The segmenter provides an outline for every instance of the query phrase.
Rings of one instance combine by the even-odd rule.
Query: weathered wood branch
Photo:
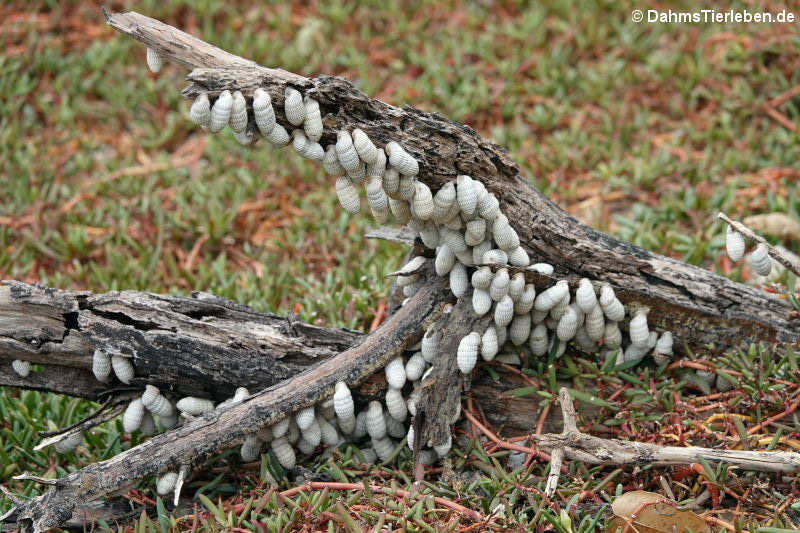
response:
[[[523,176],[504,149],[480,137],[474,130],[433,113],[427,113],[408,107],[400,109],[365,95],[344,79],[324,76],[311,79],[257,65],[182,33],[177,45],[168,25],[133,12],[106,14],[110,26],[146,44],[169,59],[194,70],[186,77],[191,83],[183,92],[189,99],[204,91],[213,96],[223,90],[241,90],[247,95],[260,86],[271,93],[273,103],[280,112],[287,84],[315,98],[320,104],[325,128],[321,144],[334,143],[336,130],[360,128],[380,146],[395,139],[420,162],[420,178],[434,190],[461,173],[479,180],[500,199],[501,206],[532,259],[554,264],[557,276],[578,279],[583,277],[612,283],[624,304],[639,304],[650,308],[649,322],[657,328],[674,332],[680,352],[687,347],[696,353],[756,341],[797,345],[800,341],[800,317],[793,313],[788,303],[771,294],[738,284],[698,267],[652,253],[596,231],[578,222],[543,195]]]
[[[392,358],[402,353],[409,343],[420,336],[425,327],[441,314],[445,292],[443,284],[438,280],[421,289],[410,301],[374,332],[363,337],[357,345],[302,371],[226,410],[216,411],[190,421],[175,430],[156,436],[146,442],[111,459],[88,466],[55,482],[55,486],[42,496],[19,505],[1,519],[16,520],[27,531],[42,531],[59,525],[68,520],[77,504],[106,496],[134,482],[141,477],[200,463],[207,456],[240,442],[244,437],[278,421],[293,412],[318,403],[332,395],[335,383],[341,381],[357,385],[378,371]]]
[[[724,213],[721,212],[716,216],[730,225],[746,238],[763,245],[767,248],[770,257],[798,276],[800,276],[800,261],[788,254],[784,253],[779,249],[773,246],[765,239],[740,222],[732,220]]]

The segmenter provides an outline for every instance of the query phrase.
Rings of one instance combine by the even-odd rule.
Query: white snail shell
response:
[[[431,218],[433,211],[433,201],[431,192],[428,186],[421,182],[417,181],[414,185],[415,191],[412,204],[412,212],[421,220],[427,220]]]
[[[418,174],[419,170],[418,162],[409,154],[395,141],[391,141],[386,145],[385,150],[388,156],[390,165],[398,170],[403,176],[415,176]]]
[[[317,418],[315,416],[312,421],[311,425],[304,429],[300,428],[302,439],[304,440],[314,448],[315,448],[319,445],[321,441],[322,435],[321,427]]]
[[[235,132],[243,132],[247,126],[247,103],[241,91],[237,91],[233,94],[229,122],[231,129]]]
[[[553,286],[545,290],[536,297],[534,305],[535,309],[539,311],[547,311],[551,309],[561,302],[564,298],[564,297],[569,295],[569,286],[566,280],[559,281]]]
[[[574,307],[568,306],[559,321],[557,329],[557,335],[560,340],[565,342],[571,340],[576,334],[578,326],[578,315]]]
[[[461,212],[470,217],[476,211],[478,197],[476,187],[473,180],[468,175],[458,175],[456,180],[457,184],[457,199]]]
[[[152,436],[155,432],[155,422],[150,412],[149,411],[145,411],[140,428],[140,431],[143,436]]]
[[[400,421],[391,416],[386,416],[385,418],[387,430],[387,435],[394,438],[404,438],[406,435],[406,428],[403,422]]]
[[[413,176],[402,176],[401,174],[397,195],[398,194],[399,198],[404,200],[410,202],[412,201],[415,193],[415,185],[416,181]]]
[[[476,288],[473,290],[472,301],[473,311],[479,316],[482,316],[489,312],[492,306],[493,301],[489,292],[483,289]]]
[[[366,411],[360,411],[356,417],[356,424],[353,432],[351,436],[353,440],[359,439],[367,435],[366,424]]]
[[[561,319],[561,318],[566,312],[570,302],[570,297],[568,292],[555,306],[551,308],[550,313],[550,317],[557,321]]]
[[[385,366],[385,375],[387,383],[391,388],[401,389],[405,384],[407,377],[405,371],[405,366],[402,357],[395,357]]]
[[[389,387],[386,392],[385,401],[388,413],[392,418],[401,422],[405,421],[407,414],[407,409],[405,401],[402,395],[402,391],[400,389],[396,389]]]
[[[300,436],[300,431],[293,417],[289,423],[289,427],[286,436],[287,442],[294,444],[299,440]]]
[[[410,381],[416,381],[420,379],[425,369],[425,360],[419,352],[410,357],[406,363],[405,369],[407,378]]]
[[[548,275],[552,275],[554,271],[554,267],[552,265],[545,263],[537,263],[527,267],[527,270],[537,272],[541,274]]]
[[[479,349],[481,342],[481,336],[476,332],[471,332],[471,333],[462,338],[457,349],[457,364],[460,370],[464,374],[469,374],[474,368],[476,364]]]
[[[394,451],[395,446],[391,439],[385,437],[383,438],[375,439],[374,437],[372,440],[372,447],[375,451],[379,459],[383,462],[387,462],[392,455]]]
[[[240,132],[233,131],[233,135],[236,141],[240,144],[244,146],[248,145],[253,141],[254,137],[252,132],[246,129]]]
[[[393,168],[387,168],[384,173],[383,180],[383,187],[387,194],[391,198],[399,198],[397,194],[399,190],[400,178],[399,172]]]
[[[389,206],[392,213],[395,218],[401,224],[407,223],[411,218],[411,211],[409,203],[403,200],[397,200],[390,197],[389,200]]]
[[[377,160],[379,151],[366,134],[361,129],[355,128],[352,133],[353,144],[360,159],[368,165],[372,164]]]
[[[520,242],[516,232],[509,224],[505,217],[499,217],[495,219],[492,229],[493,238],[500,249],[507,251],[513,250],[520,246]]]
[[[488,221],[493,221],[500,213],[499,202],[493,194],[489,193],[484,198],[477,207],[479,215],[484,219]]]
[[[452,435],[448,434],[447,439],[444,443],[438,445],[434,445],[433,448],[436,453],[439,457],[445,457],[449,452],[451,448],[452,444]]]
[[[289,123],[295,126],[299,126],[304,123],[305,115],[305,107],[302,96],[299,91],[291,87],[286,87],[284,98],[284,112]]]
[[[617,322],[623,319],[625,314],[624,307],[616,297],[613,289],[609,284],[604,284],[601,288],[599,302],[607,318],[612,321]]]
[[[667,332],[662,333],[658,339],[654,348],[654,353],[657,354],[668,355],[672,355],[673,351],[673,337],[671,332],[667,331]]]
[[[772,269],[772,260],[769,256],[767,246],[763,243],[759,243],[751,254],[750,257],[751,264],[757,273],[762,276],[768,276]]]
[[[301,129],[295,129],[293,132],[293,147],[298,154],[305,158],[312,160],[321,161],[324,159],[325,153],[321,145],[307,138]]]
[[[457,259],[466,266],[474,266],[471,250],[472,249],[468,248],[461,252],[455,254]]]
[[[493,277],[493,273],[490,267],[485,266],[479,268],[473,272],[471,279],[471,283],[474,288],[484,290],[488,290],[491,284]]]
[[[157,51],[153,49],[148,47],[146,50],[146,62],[149,69],[151,71],[154,73],[158,73],[161,69],[163,65],[163,61],[161,56]]]
[[[339,435],[336,429],[333,425],[323,418],[319,418],[318,421],[321,433],[321,439],[323,443],[329,446],[335,446],[339,443],[340,439]]]
[[[519,272],[514,274],[511,278],[508,288],[508,294],[516,304],[525,289],[525,278],[523,273]]]
[[[284,436],[287,434],[290,424],[290,418],[287,417],[281,420],[270,427],[271,432],[274,438],[279,438]]]
[[[435,271],[438,276],[443,276],[449,273],[455,264],[456,259],[454,254],[447,244],[443,244],[437,249],[435,261]]]
[[[123,419],[122,419],[124,431],[130,433],[136,431],[141,425],[145,413],[145,409],[140,398],[136,398],[130,402],[123,414]]]
[[[209,125],[209,129],[212,133],[216,133],[222,130],[229,121],[231,113],[231,109],[233,104],[233,99],[229,90],[224,90],[218,97],[211,109],[211,115]]]
[[[599,304],[597,302],[586,315],[584,325],[587,337],[591,340],[596,342],[603,338],[605,329],[605,323],[604,314]]]
[[[335,145],[331,144],[327,148],[322,160],[323,169],[330,175],[335,176],[343,176],[346,172],[339,162],[338,156],[336,152]]]
[[[480,347],[481,356],[485,361],[489,361],[493,360],[499,351],[499,347],[497,329],[494,325],[489,325],[481,338],[481,349]]]
[[[529,338],[529,347],[534,355],[541,356],[547,353],[549,343],[547,329],[544,324],[538,324],[533,330]]]
[[[360,162],[355,169],[347,171],[347,175],[353,183],[360,184],[365,179],[366,175],[366,165],[362,162]]]
[[[454,253],[457,254],[467,251],[467,246],[465,242],[464,237],[459,231],[446,228],[440,228],[440,240],[442,244],[447,244]]]
[[[135,374],[134,368],[129,358],[117,355],[113,355],[111,359],[112,367],[117,378],[124,384],[130,384]]]
[[[504,265],[508,263],[508,256],[506,252],[502,250],[498,249],[491,249],[484,253],[482,259],[482,263],[487,264]]]
[[[646,345],[642,346],[643,345],[630,344],[625,350],[623,354],[623,362],[639,361],[645,356],[650,349]]]
[[[473,264],[478,264],[482,263],[484,254],[488,251],[492,249],[492,244],[491,239],[486,239],[479,244],[472,247],[472,254]]]
[[[24,360],[12,360],[12,368],[16,374],[23,378],[28,376],[30,372],[31,365],[30,361]]]
[[[309,428],[314,422],[316,418],[315,412],[315,408],[312,406],[299,410],[295,416],[295,421],[299,429],[303,431]]]
[[[305,113],[305,117],[303,125],[306,136],[313,141],[318,142],[321,137],[323,130],[323,126],[319,104],[316,100],[310,97],[306,97],[304,101]]]
[[[470,246],[475,246],[484,241],[486,230],[486,221],[480,218],[469,221],[466,224],[465,239],[466,244]]]
[[[536,295],[535,285],[531,284],[526,284],[520,297],[515,301],[514,310],[516,314],[523,314],[530,313],[535,301]]]
[[[347,176],[338,177],[335,185],[337,196],[342,207],[346,211],[352,214],[358,213],[360,209],[360,197],[358,191]]]
[[[282,125],[276,124],[269,134],[265,135],[265,138],[272,144],[276,146],[284,146],[288,144],[290,140],[289,134],[286,130]]]
[[[581,350],[588,353],[592,353],[597,351],[598,346],[588,335],[586,331],[585,327],[579,327],[577,331],[575,336],[573,340]]]
[[[608,321],[605,325],[603,337],[603,341],[604,345],[610,348],[616,348],[620,347],[622,340],[622,335],[617,322],[613,321]]]
[[[337,153],[341,166],[348,172],[358,171],[357,170],[361,163],[359,156],[353,144],[352,138],[349,132],[342,130],[337,133],[336,153]]]
[[[371,401],[368,406],[365,417],[365,426],[367,432],[373,440],[380,439],[386,436],[386,425],[382,407],[379,401]]]
[[[176,411],[173,415],[169,416],[165,416],[159,417],[159,421],[162,426],[166,429],[170,429],[176,426],[178,422],[178,415]]]
[[[504,298],[508,294],[510,282],[509,274],[507,269],[501,267],[495,274],[490,285],[489,292],[493,300],[498,302]]]
[[[72,433],[65,438],[55,443],[54,447],[57,453],[67,453],[73,450],[78,447],[81,443],[83,439],[83,434],[80,430],[76,432]]]
[[[276,125],[276,119],[274,110],[271,103],[271,98],[268,92],[258,87],[253,94],[253,102],[252,104],[254,117],[257,127],[263,136],[267,136],[272,132]]]
[[[647,322],[647,315],[642,311],[638,311],[631,320],[629,326],[629,333],[632,344],[639,347],[645,347],[647,346],[650,333]]]
[[[241,445],[240,452],[241,457],[244,462],[252,462],[258,460],[260,456],[260,452],[263,442],[255,435],[248,435]]]
[[[579,287],[576,291],[576,303],[585,313],[589,313],[598,303],[594,288],[590,280],[586,278],[582,278],[579,283]]]
[[[382,182],[380,177],[373,177],[368,180],[365,187],[367,202],[373,215],[377,222],[382,224],[387,221],[389,213],[389,208],[388,199],[382,187]]]
[[[172,417],[175,413],[175,409],[171,402],[161,394],[158,388],[152,385],[146,385],[146,389],[141,398],[144,407],[154,414],[158,415],[160,417]]]
[[[451,208],[456,201],[456,190],[454,185],[452,182],[448,182],[437,191],[433,198],[434,206],[432,217],[435,222],[442,223],[446,221]]]
[[[511,322],[514,316],[514,304],[510,297],[506,295],[495,305],[494,320],[495,324],[500,327],[508,326]]]
[[[178,473],[174,472],[166,472],[161,476],[157,479],[156,486],[156,490],[159,495],[163,496],[168,494],[173,491],[178,479]]]
[[[282,467],[287,470],[291,470],[295,467],[296,461],[296,457],[293,449],[285,437],[281,437],[273,440],[271,444],[271,448]]]
[[[744,254],[745,248],[745,240],[743,235],[739,232],[732,228],[729,224],[726,228],[726,251],[728,256],[733,262],[737,262],[741,260]]]
[[[111,358],[106,352],[98,348],[94,350],[92,364],[92,371],[97,380],[105,383],[109,379],[111,371]]]
[[[211,108],[207,93],[202,93],[196,97],[191,107],[189,115],[192,122],[204,129],[208,129],[210,125],[211,113]]]
[[[508,252],[508,258],[509,264],[519,267],[527,267],[530,263],[529,257],[527,253],[522,246],[518,246]]]
[[[421,341],[421,355],[427,363],[432,363],[437,354],[438,344],[441,337],[441,331],[432,326],[427,329]]]
[[[461,262],[456,262],[449,274],[449,283],[451,292],[458,298],[462,297],[466,293],[469,282],[466,268]]]
[[[530,314],[523,314],[521,315],[515,315],[511,323],[508,328],[508,332],[509,338],[514,345],[519,346],[526,342],[529,337],[531,329],[531,319]]]
[[[214,410],[214,405],[212,401],[207,399],[192,397],[185,397],[177,402],[176,406],[179,411],[194,416],[199,416]]]

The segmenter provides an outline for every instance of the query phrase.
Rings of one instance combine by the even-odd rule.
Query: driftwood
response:
[[[42,530],[65,522],[77,504],[116,492],[139,477],[197,464],[206,456],[240,441],[250,432],[330,396],[336,380],[358,386],[366,397],[381,388],[371,376],[393,357],[420,338],[423,329],[438,320],[446,330],[441,357],[427,381],[415,424],[426,429],[421,441],[441,442],[449,431],[449,422],[459,403],[462,378],[452,361],[459,338],[481,321],[468,308],[469,294],[446,316],[441,310],[450,297],[442,281],[428,272],[428,284],[372,334],[313,327],[294,320],[259,313],[209,295],[180,298],[126,292],[103,295],[57,291],[13,283],[0,290],[0,359],[25,359],[46,364],[45,372],[22,379],[3,375],[1,384],[32,387],[96,399],[140,389],[148,382],[176,395],[195,394],[223,400],[239,385],[260,391],[238,406],[201,417],[107,461],[91,465],[60,480],[43,496],[18,505],[6,518],[19,520],[26,530]],[[435,191],[458,174],[470,174],[496,195],[532,260],[554,264],[555,276],[575,282],[582,276],[611,283],[623,304],[648,307],[651,326],[672,332],[679,341],[676,352],[704,353],[755,341],[796,346],[800,343],[800,317],[781,299],[684,263],[651,253],[598,232],[574,220],[530,184],[502,148],[483,139],[472,128],[411,108],[400,109],[364,95],[345,79],[325,76],[310,79],[279,69],[266,68],[222,50],[167,25],[135,13],[105,13],[109,25],[145,44],[167,59],[192,69],[184,96],[190,98],[203,91],[213,95],[230,88],[250,95],[258,86],[270,92],[281,122],[284,89],[288,84],[319,100],[325,128],[321,144],[334,142],[334,130],[360,128],[381,145],[395,139],[420,162],[420,178]],[[91,379],[89,357],[95,346],[133,357],[138,375],[131,386],[109,390]],[[531,430],[531,413],[519,423],[514,416],[536,402],[516,398],[512,403],[524,407],[503,412],[505,427]],[[487,403],[500,406],[494,383],[472,383],[473,393],[487,392]],[[553,283],[550,277],[528,272],[525,276],[539,288]]]

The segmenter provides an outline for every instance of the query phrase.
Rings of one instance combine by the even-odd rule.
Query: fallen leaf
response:
[[[743,220],[744,225],[758,232],[773,236],[783,240],[800,240],[800,224],[788,215],[780,212],[774,212],[750,216]]]
[[[630,491],[616,498],[612,504],[612,510],[615,515],[607,528],[606,533],[622,532],[627,531],[631,533],[698,533],[711,531],[705,521],[697,515],[689,511],[678,510],[674,502],[658,494],[645,491]]]

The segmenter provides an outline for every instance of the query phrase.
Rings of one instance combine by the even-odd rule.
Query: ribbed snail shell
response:
[[[418,162],[400,146],[400,144],[394,141],[391,141],[386,145],[385,150],[391,166],[397,169],[400,174],[406,176],[415,176],[418,174],[419,170]]]
[[[400,181],[400,176],[398,171],[393,168],[386,168],[383,178],[383,187],[389,197],[397,199],[399,198],[398,193]]]
[[[290,139],[289,135],[285,128],[281,125],[277,124],[275,126],[269,134],[265,135],[265,138],[272,144],[276,146],[285,146],[289,143]]]
[[[361,163],[359,156],[353,145],[352,137],[349,132],[342,130],[337,133],[336,151],[341,165],[347,172],[356,171]]]
[[[258,460],[260,456],[260,451],[263,444],[261,440],[256,435],[248,435],[242,443],[240,450],[240,455],[244,463],[252,462]]]
[[[565,312],[559,321],[556,333],[559,339],[565,342],[571,340],[576,334],[578,326],[578,316],[574,308],[570,306],[568,306]]]
[[[178,479],[178,473],[174,472],[166,472],[157,479],[156,486],[156,490],[157,494],[163,496],[168,494],[173,491]]]
[[[537,263],[527,267],[527,270],[537,272],[541,274],[548,275],[552,275],[554,271],[554,267],[552,265],[545,263]]]
[[[289,123],[295,126],[299,126],[303,124],[305,117],[305,107],[302,96],[299,91],[291,87],[286,87],[284,95],[284,112]]]
[[[338,177],[344,175],[346,172],[339,162],[338,156],[336,152],[335,145],[332,144],[327,146],[325,153],[322,160],[323,169],[330,175]]]
[[[590,280],[586,278],[582,278],[579,283],[579,287],[576,291],[576,303],[585,313],[589,313],[598,303],[594,288]]]
[[[550,310],[550,317],[557,321],[561,319],[561,318],[566,312],[570,302],[570,297],[568,291],[563,298],[554,306]]]
[[[67,453],[72,451],[80,445],[83,439],[83,434],[80,430],[71,434],[55,443],[54,447],[57,453]]]
[[[23,378],[28,376],[30,372],[31,365],[30,361],[24,360],[12,360],[12,368],[16,374]]]
[[[606,347],[613,348],[617,348],[621,345],[622,339],[622,335],[620,330],[616,321],[608,321],[605,325],[603,336],[603,343]]]
[[[493,300],[498,302],[504,298],[508,294],[510,282],[509,274],[507,269],[501,268],[495,273],[489,288],[489,292]]]
[[[235,132],[243,132],[247,126],[247,103],[241,91],[237,91],[233,93],[229,122],[231,129]]]
[[[271,98],[268,92],[260,88],[256,88],[253,94],[253,101],[252,105],[253,109],[254,119],[259,130],[263,136],[267,136],[276,127],[276,119],[274,110],[271,103]]]
[[[233,136],[236,141],[241,145],[246,146],[250,144],[254,139],[253,133],[246,129],[240,132],[233,131]]]
[[[145,409],[140,398],[136,398],[129,403],[123,414],[122,422],[124,431],[128,433],[131,433],[137,430],[141,425],[145,413]]]
[[[460,370],[464,374],[469,374],[475,366],[477,361],[478,352],[481,342],[481,336],[476,332],[471,332],[471,333],[462,338],[457,349],[457,364]]]
[[[508,326],[511,322],[514,316],[514,304],[510,297],[506,295],[496,304],[494,314],[494,321],[497,326],[502,327]]]
[[[493,238],[499,248],[505,251],[509,251],[519,247],[520,243],[517,233],[504,218],[497,217],[494,222],[492,229]]]
[[[658,339],[654,348],[654,353],[658,354],[667,355],[672,355],[673,351],[673,337],[671,332],[667,331],[667,332],[662,333]]]
[[[436,357],[438,348],[438,344],[441,337],[441,331],[435,328],[435,326],[431,326],[426,331],[421,341],[421,355],[427,363],[432,363]]]
[[[493,277],[493,273],[490,267],[485,266],[479,268],[473,272],[471,279],[471,283],[474,288],[484,290],[488,290],[491,284]]]
[[[569,286],[566,280],[559,281],[553,286],[545,290],[536,297],[534,305],[535,309],[541,311],[546,311],[551,309],[563,300],[569,293]]]
[[[519,346],[526,342],[529,337],[531,329],[531,319],[530,314],[516,314],[508,328],[508,334],[509,338],[514,345]]]
[[[443,276],[448,274],[454,266],[456,258],[450,247],[446,244],[442,244],[436,251],[435,266],[435,271],[438,276]]]
[[[751,254],[750,257],[750,262],[757,273],[762,276],[768,276],[772,269],[772,260],[769,256],[767,246],[763,243],[759,243]]]
[[[162,426],[166,429],[170,429],[176,426],[178,422],[178,415],[176,411],[173,415],[169,416],[165,416],[159,417],[159,421]]]
[[[523,292],[515,302],[514,308],[515,314],[523,314],[530,313],[535,302],[536,294],[535,286],[532,284],[526,284],[524,287]]]
[[[469,282],[466,268],[461,262],[456,262],[449,274],[449,284],[451,292],[458,298],[462,297],[466,293]]]
[[[433,196],[434,208],[432,216],[433,220],[438,223],[442,223],[446,221],[451,208],[456,201],[456,190],[454,185],[452,182],[448,182],[437,191],[437,193]]]
[[[518,246],[508,252],[508,260],[509,264],[519,267],[527,267],[530,263],[529,257],[527,253],[522,246]]]
[[[304,408],[298,411],[295,416],[295,421],[299,429],[303,431],[309,428],[313,423],[316,418],[315,409],[312,405],[311,407]]]
[[[529,346],[533,354],[537,356],[541,356],[547,353],[549,343],[547,329],[544,324],[538,324],[531,333],[529,339]]]
[[[487,290],[475,288],[472,295],[472,307],[477,316],[482,316],[489,312],[493,303],[491,296]]]
[[[492,244],[490,239],[483,239],[485,240],[471,248],[472,260],[472,264],[480,264],[483,262],[483,258],[484,254],[492,248]]]
[[[446,228],[440,228],[440,242],[449,246],[453,253],[458,254],[467,250],[467,246],[461,233],[457,231]]]
[[[162,395],[157,387],[148,384],[141,398],[144,407],[154,414],[160,417],[169,417],[175,415],[175,409],[171,402],[167,398]]]
[[[596,352],[598,347],[597,343],[590,338],[587,333],[585,327],[579,327],[573,340],[573,341],[581,350],[585,352],[590,353]]]
[[[401,175],[397,194],[399,198],[404,200],[410,202],[412,201],[415,193],[415,187],[416,179],[412,176],[403,176]]]
[[[352,133],[353,144],[360,159],[369,165],[373,164],[378,157],[378,149],[365,133],[361,129],[355,128]]]
[[[406,363],[405,368],[407,379],[412,382],[419,380],[425,370],[426,362],[420,353],[416,353],[410,357]]]
[[[595,305],[586,313],[584,325],[588,338],[596,342],[603,338],[605,327],[605,323],[604,314],[599,304],[595,302]]]
[[[360,197],[358,191],[347,176],[341,176],[337,178],[335,188],[340,204],[344,210],[352,214],[358,213],[360,209]]]
[[[431,218],[433,211],[433,201],[431,192],[428,186],[421,182],[417,181],[414,185],[415,191],[412,204],[412,211],[420,220],[427,220]]]
[[[647,315],[642,311],[638,311],[631,320],[629,326],[629,334],[632,344],[641,347],[646,347],[648,343],[649,335],[650,334],[647,322]]]
[[[294,469],[296,462],[296,457],[293,449],[285,437],[275,438],[271,443],[271,448],[281,466],[286,470],[290,470]]]
[[[385,462],[389,460],[392,455],[394,451],[395,446],[391,439],[387,437],[377,439],[373,438],[372,441],[372,446],[381,462]]]
[[[389,213],[389,208],[388,199],[382,187],[382,181],[380,177],[373,177],[368,179],[365,186],[367,202],[372,213],[377,222],[382,224],[387,221]]]
[[[366,164],[360,162],[355,169],[347,171],[347,175],[355,184],[359,184],[365,180],[366,174]]]
[[[508,288],[508,293],[512,300],[516,303],[522,294],[525,289],[525,278],[523,273],[519,272],[514,274],[511,278]]]
[[[457,199],[460,209],[465,215],[470,216],[476,211],[478,198],[476,187],[471,177],[466,175],[458,175],[456,179],[457,185]]]
[[[405,371],[405,366],[402,357],[396,357],[389,361],[385,368],[386,381],[389,386],[400,390],[405,384],[407,377]]]
[[[99,348],[94,350],[92,362],[92,372],[97,380],[104,383],[108,381],[111,373],[111,358],[106,352]]]
[[[609,284],[604,284],[601,288],[599,302],[607,318],[612,321],[617,322],[623,319],[625,314],[624,307],[616,297],[613,289]]]
[[[112,367],[117,378],[124,384],[129,384],[134,377],[135,373],[134,368],[129,358],[121,356],[115,355],[111,358]]]
[[[293,147],[296,152],[303,157],[311,160],[322,161],[325,156],[324,150],[320,144],[306,137],[303,131],[299,129],[295,129],[293,132]]]
[[[229,90],[224,90],[218,97],[211,109],[211,115],[209,125],[209,131],[216,133],[222,130],[228,123],[230,118],[233,101],[233,98]]]
[[[385,437],[386,433],[386,425],[382,405],[377,401],[371,401],[368,406],[365,417],[365,426],[367,432],[373,440]]]
[[[489,325],[485,331],[481,338],[481,344],[480,351],[482,359],[486,361],[490,361],[494,359],[498,352],[499,348],[497,330],[494,325]]]
[[[466,244],[470,246],[475,246],[484,241],[486,230],[486,221],[480,218],[469,221],[466,224],[465,239]]]
[[[508,256],[506,252],[502,250],[498,249],[491,249],[484,253],[482,260],[482,263],[487,264],[504,265],[508,263]]]
[[[154,73],[158,73],[161,69],[163,65],[163,60],[160,54],[155,50],[151,48],[147,47],[146,50],[146,62],[148,67],[150,71]]]
[[[726,251],[729,258],[734,262],[740,261],[744,255],[745,249],[745,240],[743,235],[728,225],[726,228]]]
[[[305,116],[303,126],[306,136],[314,142],[318,142],[321,137],[323,130],[323,126],[319,104],[315,99],[307,96],[304,100]]]
[[[397,421],[405,421],[407,414],[407,409],[405,400],[402,395],[402,391],[400,389],[396,389],[389,387],[387,390],[385,397],[385,402],[388,414]]]
[[[207,399],[192,397],[185,397],[177,402],[176,406],[179,411],[194,416],[199,416],[214,410],[214,405],[212,401]]]
[[[319,418],[318,421],[321,433],[321,442],[329,446],[335,446],[339,443],[340,439],[339,433],[333,425],[329,422],[323,418]]]
[[[291,419],[287,417],[277,422],[270,427],[272,434],[274,438],[278,438],[282,437],[286,435],[290,426]]]
[[[642,346],[642,345],[631,344],[624,350],[623,355],[623,362],[637,362],[644,358],[644,357],[650,349],[646,345]]]
[[[494,220],[500,213],[499,202],[493,194],[489,193],[479,204],[477,208],[479,216],[489,222]]]
[[[312,421],[311,425],[304,429],[300,428],[301,435],[303,440],[304,440],[314,448],[320,444],[322,436],[321,428],[318,420],[315,416]]]
[[[211,106],[208,97],[206,93],[199,94],[191,105],[189,115],[192,122],[204,129],[208,129],[210,125],[211,113]]]

